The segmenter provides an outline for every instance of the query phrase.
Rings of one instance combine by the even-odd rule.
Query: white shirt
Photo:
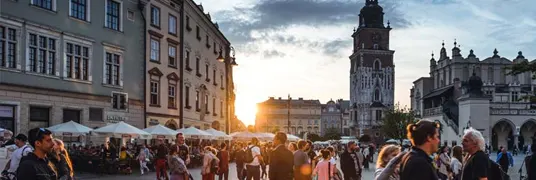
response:
[[[12,153],[10,161],[10,167],[8,171],[9,172],[16,172],[17,169],[19,165],[20,161],[22,157],[27,155],[28,153],[33,151],[31,147],[29,145],[25,145],[22,147],[17,149]]]
[[[254,166],[259,166],[260,164],[257,156],[261,154],[260,149],[258,146],[253,147],[253,145],[251,145],[247,148],[251,148],[251,152],[253,157],[253,161],[251,163],[247,163],[247,165]]]

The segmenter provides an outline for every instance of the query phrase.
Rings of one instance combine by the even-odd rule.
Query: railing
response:
[[[426,109],[424,109],[423,117],[435,116],[440,115],[443,113],[442,110],[442,106],[440,106],[438,107]]]
[[[491,109],[491,114],[494,115],[531,115],[536,116],[536,109]]]
[[[490,104],[490,108],[493,109],[530,109],[531,105],[531,103],[517,102],[491,102]]]
[[[452,128],[457,135],[459,135],[459,129],[457,124],[452,120],[445,116],[443,116],[443,120],[447,120],[446,122],[448,126]]]

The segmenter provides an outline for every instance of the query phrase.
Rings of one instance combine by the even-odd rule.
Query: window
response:
[[[127,94],[124,93],[112,92],[112,108],[118,110],[126,110],[128,106],[128,99]]]
[[[30,71],[38,73],[51,75],[55,75],[56,53],[56,39],[40,35],[29,33],[29,46],[28,44],[29,51],[29,55],[28,60],[29,58]]]
[[[200,66],[199,68],[200,64],[200,57],[196,57],[196,75],[199,77],[201,77],[200,70]]]
[[[121,5],[122,4],[114,0],[107,0],[106,5],[105,25],[105,27],[115,30],[120,31],[122,30],[122,20],[121,15],[122,17]]]
[[[150,60],[153,61],[157,61],[157,62],[159,61],[160,47],[160,41],[156,39],[152,38],[151,39],[151,45]]]
[[[209,37],[210,36],[206,35],[206,47],[209,48],[210,48],[211,44],[210,46],[209,40]]]
[[[188,16],[186,16],[186,29],[189,31],[193,30],[192,29],[190,25],[190,17]]]
[[[196,111],[198,111],[199,113],[200,109],[200,93],[198,89],[196,92]]]
[[[223,91],[224,87],[223,85],[224,83],[223,75],[220,75],[221,88]]]
[[[210,81],[209,76],[209,65],[207,64],[205,65],[206,81],[209,82]]]
[[[52,11],[56,11],[55,10],[56,1],[54,0],[31,0],[31,5]]]
[[[374,101],[380,101],[380,93],[379,89],[376,89],[374,93]]]
[[[185,86],[185,104],[187,109],[190,109],[191,108],[189,102],[190,101],[189,99],[190,91],[189,93],[190,89],[190,88],[189,86]]]
[[[30,106],[30,121],[31,127],[47,127],[49,126],[50,118],[50,108],[46,107],[34,107]]]
[[[494,71],[493,67],[489,66],[491,67],[488,67],[488,73],[487,71],[488,81],[490,82],[494,82]]]
[[[213,85],[217,86],[216,79],[216,69],[213,69]]]
[[[174,45],[170,44],[168,46],[168,53],[169,59],[168,57],[169,62],[169,66],[176,67],[176,47]]]
[[[376,110],[375,114],[376,120],[376,121],[380,121],[382,118],[382,111],[380,110]]]
[[[89,121],[103,121],[103,108],[89,108]]]
[[[69,15],[72,17],[85,21],[89,21],[89,5],[90,3],[86,2],[89,0],[70,0],[70,8]]]
[[[220,116],[223,117],[223,101],[220,101]]]
[[[213,42],[213,48],[214,46],[213,51],[213,53],[216,54],[218,53],[216,49],[217,49],[217,46],[216,42]]]
[[[176,84],[169,84],[168,91],[168,108],[176,108],[176,86],[177,88]]]
[[[108,52],[106,52],[105,72],[105,80],[106,78],[105,84],[113,85],[117,86],[121,86],[122,84],[120,78],[121,80],[120,73],[121,69],[120,68],[121,64],[120,55]]]
[[[513,91],[512,93],[511,91],[511,95],[512,97],[511,102],[515,102],[519,101],[519,92],[515,91]]]
[[[374,63],[374,70],[380,70],[380,61],[378,60],[377,59]]]
[[[17,68],[17,61],[16,63],[17,57],[17,36],[16,29],[11,28],[2,26],[0,26],[0,65],[1,67],[12,68]]]
[[[170,34],[172,34],[176,35],[177,34],[176,30],[177,32],[177,20],[175,16],[171,15],[169,15],[168,24],[168,30]]]
[[[158,7],[152,6],[151,7],[151,25],[159,28],[160,26],[160,9]]]
[[[150,105],[159,105],[159,82],[155,81],[151,81],[150,84]]]
[[[187,71],[191,71],[192,70],[190,66],[190,51],[186,51],[185,56],[185,60],[184,58],[185,63],[185,67]]]
[[[212,111],[214,116],[217,116],[216,111],[216,98],[213,98],[213,102],[212,100],[213,104],[213,106]]]
[[[196,36],[199,41],[201,40],[200,29],[200,27],[198,26],[196,26]]]
[[[209,112],[208,109],[209,111],[208,95],[209,94],[205,94],[204,103],[205,106],[204,106],[206,114],[210,113]]]
[[[67,78],[70,78],[82,80],[89,80],[88,75],[89,77],[89,55],[90,51],[89,47],[84,46],[71,43],[67,42],[69,43],[66,43],[66,72]],[[29,53],[32,54],[32,52]]]
[[[80,110],[64,109],[63,110],[63,122],[67,122],[72,121],[79,123],[81,123],[80,120]]]

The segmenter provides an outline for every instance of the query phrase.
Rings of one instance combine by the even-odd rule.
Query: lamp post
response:
[[[235,54],[235,50],[233,46],[229,46],[228,50],[227,51],[231,53],[226,53],[226,55],[224,58],[223,54],[223,49],[220,48],[219,55],[216,60],[225,64],[225,85],[226,89],[225,90],[226,96],[225,101],[226,99],[226,125],[225,129],[227,133],[230,133],[231,125],[231,119],[234,118],[234,93],[233,95],[234,86],[232,80],[232,67],[238,65],[236,62]],[[230,57],[229,54],[233,54]]]

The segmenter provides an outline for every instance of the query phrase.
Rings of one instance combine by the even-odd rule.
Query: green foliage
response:
[[[317,134],[310,133],[309,135],[308,133],[308,140],[313,141],[311,142],[319,141],[323,141],[323,138]]]
[[[323,138],[325,140],[340,140],[341,138],[340,129],[334,128],[327,128]]]
[[[406,107],[402,108],[401,109],[399,104],[397,103],[394,108],[390,109],[385,112],[383,117],[380,123],[381,127],[380,126],[381,131],[385,136],[386,138],[402,140],[402,139],[406,139],[406,133],[407,135],[406,129],[407,125],[411,123],[416,123],[415,114]]]
[[[372,140],[371,136],[366,134],[364,136],[363,134],[360,138],[359,136],[359,142],[371,142]]]
[[[532,79],[536,79],[536,61],[534,62],[530,62],[524,61],[505,68],[505,69],[510,70],[507,74],[510,75],[516,75],[521,74],[527,72],[531,72],[532,76]],[[534,94],[528,96],[524,96],[519,99],[520,100],[528,100],[529,102],[536,103],[536,92],[533,92]]]
[[[280,131],[280,128],[276,126],[276,127],[273,128],[271,132],[275,134],[276,133]]]

